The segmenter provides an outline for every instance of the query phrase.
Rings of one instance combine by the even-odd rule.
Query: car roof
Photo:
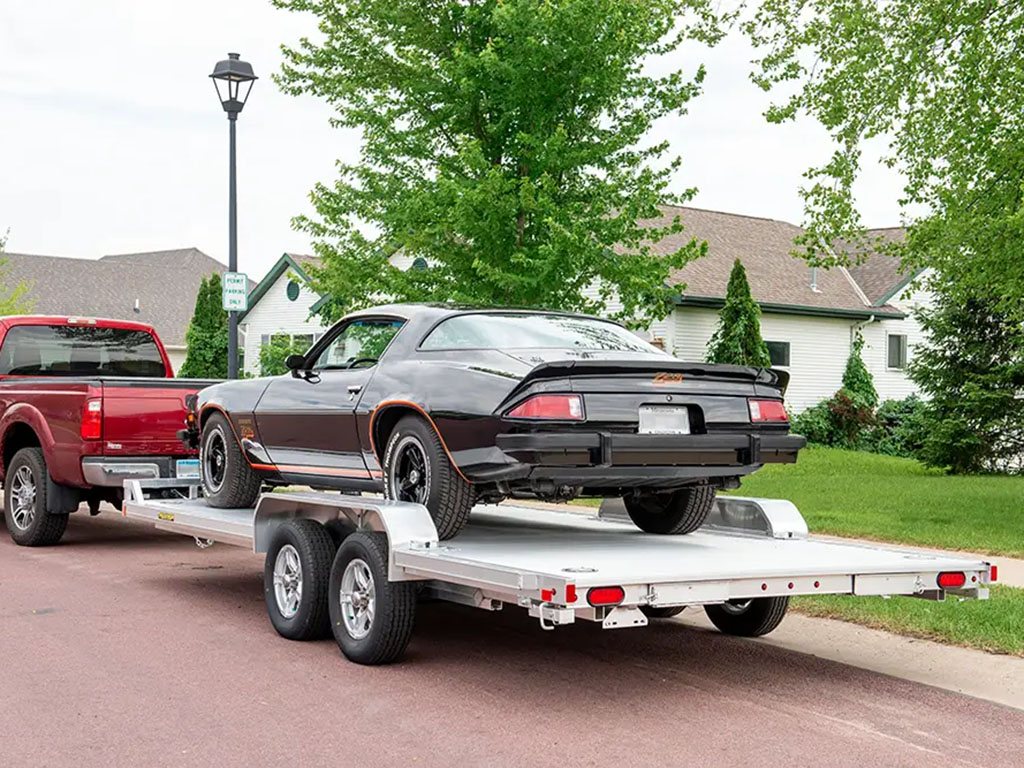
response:
[[[422,317],[430,317],[437,319],[444,317],[470,313],[493,314],[508,314],[513,313],[558,315],[580,317],[593,317],[585,314],[546,309],[513,307],[501,307],[448,303],[390,303],[367,308],[347,314],[344,319],[382,315],[393,315],[409,320]]]
[[[7,327],[33,325],[75,326],[109,328],[141,331],[156,335],[152,325],[135,321],[79,316],[55,315],[9,315],[0,317],[0,323]]]

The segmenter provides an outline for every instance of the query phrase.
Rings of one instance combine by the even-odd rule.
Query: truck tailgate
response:
[[[195,380],[155,379],[102,379],[103,397],[103,453],[110,456],[125,455],[184,455],[191,452],[178,437],[177,432],[185,427],[186,397],[213,383]]]

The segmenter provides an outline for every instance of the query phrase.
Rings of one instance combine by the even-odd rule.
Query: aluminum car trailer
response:
[[[597,621],[605,628],[641,627],[651,619],[673,616],[687,606],[704,606],[712,622],[723,632],[743,636],[765,635],[780,624],[792,595],[834,594],[985,598],[997,572],[990,562],[955,555],[814,538],[794,504],[780,500],[720,497],[705,526],[685,537],[644,534],[630,524],[575,512],[501,505],[476,507],[467,526],[455,539],[441,543],[426,507],[416,504],[325,492],[265,493],[251,509],[216,509],[200,498],[156,499],[162,481],[126,481],[123,517],[151,522],[159,529],[191,536],[203,547],[215,542],[246,547],[265,556],[265,598],[271,622],[283,637],[300,640],[333,635],[348,659],[369,665],[398,660],[410,639],[418,599],[426,596],[489,610],[520,605],[547,630],[579,620]]]

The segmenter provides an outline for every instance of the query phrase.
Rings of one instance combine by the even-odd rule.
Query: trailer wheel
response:
[[[403,655],[411,636],[414,622],[417,591],[417,582],[389,582],[387,571],[388,557],[386,535],[379,533],[357,532],[346,538],[337,552],[330,575],[329,606],[333,634],[342,652],[350,661],[367,665],[387,664],[397,660]]]
[[[641,606],[639,610],[649,619],[666,619],[674,617],[680,614],[684,611],[686,606],[663,607],[645,606]]]
[[[715,488],[709,484],[704,483],[682,488],[673,492],[663,493],[648,492],[625,496],[624,501],[627,512],[636,526],[648,533],[682,535],[691,533],[699,528],[706,520],[714,504],[715,498]]]
[[[204,425],[200,442],[200,471],[204,497],[211,506],[221,508],[245,508],[253,505],[258,497],[262,484],[261,478],[250,466],[242,452],[227,420],[221,413],[213,413]]]
[[[53,545],[60,541],[68,525],[68,514],[53,514],[47,510],[47,490],[48,472],[42,450],[35,446],[17,451],[7,468],[4,491],[4,511],[5,523],[13,541],[19,545],[33,547]]]
[[[708,617],[719,630],[727,634],[745,637],[757,637],[765,635],[777,628],[785,616],[789,602],[789,596],[781,596],[732,601],[716,605],[706,605],[705,610]]]
[[[385,496],[390,499],[419,503],[426,506],[436,526],[440,541],[454,537],[466,524],[474,502],[472,486],[461,476],[451,462],[438,436],[432,427],[419,417],[408,415],[399,421],[389,437],[384,456]]]
[[[328,636],[330,623],[327,601],[327,589],[335,547],[328,530],[316,521],[299,519],[286,521],[276,529],[266,557],[264,575],[265,599],[269,617],[276,631],[283,637],[293,640],[310,640]]]

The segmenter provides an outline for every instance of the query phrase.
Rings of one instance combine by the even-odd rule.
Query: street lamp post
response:
[[[228,58],[217,63],[211,76],[220,101],[229,121],[229,272],[237,272],[237,214],[236,151],[236,121],[246,102],[253,83],[257,79],[250,64],[240,60],[238,53],[229,53]],[[233,379],[238,378],[238,311],[229,311],[228,357],[228,378]]]

